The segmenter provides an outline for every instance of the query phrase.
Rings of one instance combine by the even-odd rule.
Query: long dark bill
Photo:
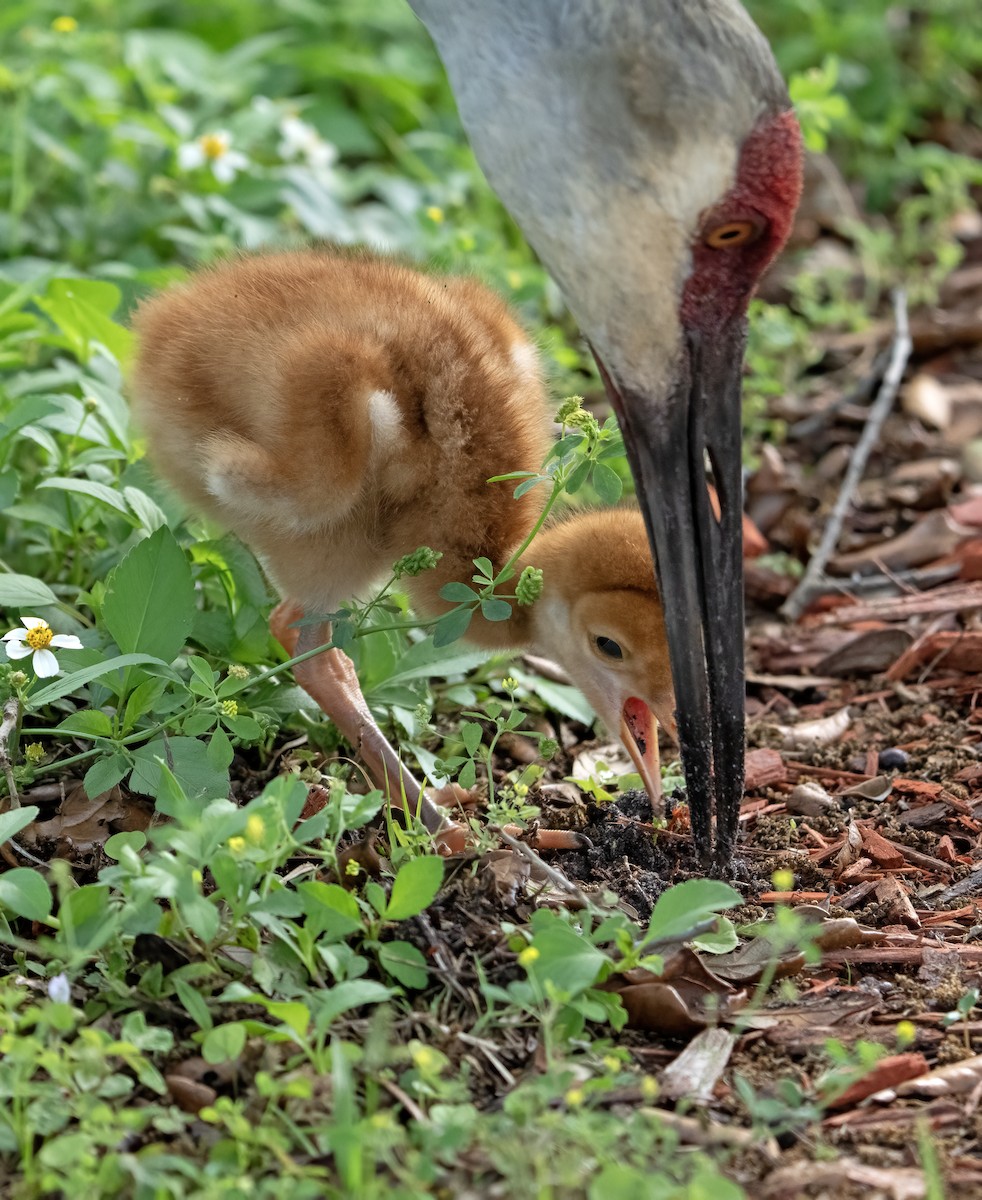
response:
[[[674,393],[660,402],[630,389],[623,389],[604,372],[610,398],[618,415],[654,553],[665,618],[676,699],[677,727],[696,846],[705,860],[711,857],[714,800],[716,819],[715,865],[724,869],[732,857],[744,784],[744,736],[745,714],[742,537],[741,384],[745,329],[739,321],[709,340],[690,334]],[[722,512],[718,520],[710,505],[707,481],[715,485]]]

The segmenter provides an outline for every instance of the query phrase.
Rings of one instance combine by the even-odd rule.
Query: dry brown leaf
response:
[[[707,1104],[712,1100],[715,1087],[728,1062],[736,1040],[733,1034],[719,1027],[710,1027],[695,1036],[685,1049],[663,1072],[661,1078],[661,1095],[672,1100],[684,1098],[696,1104]]]
[[[737,990],[710,971],[695,952],[685,946],[665,961],[662,975],[657,976],[643,968],[634,968],[607,981],[603,988],[620,996],[632,1027],[675,1035],[694,1033],[731,1016],[746,1003],[746,992]]]
[[[812,817],[817,816],[837,807],[836,802],[828,792],[818,783],[811,782],[796,785],[785,800],[785,805],[789,813]]]
[[[758,982],[773,960],[773,946],[766,938],[754,938],[729,953],[715,956],[713,960],[713,972],[733,984],[754,984]],[[805,964],[804,951],[788,950],[783,954],[775,972],[775,978],[780,979],[800,973]]]
[[[795,726],[778,725],[774,726],[783,738],[783,750],[807,750],[830,745],[839,740],[851,724],[850,708],[846,707],[827,717],[801,723]]]
[[[884,1057],[873,1065],[868,1072],[837,1097],[830,1101],[828,1107],[832,1109],[843,1109],[852,1107],[873,1094],[923,1076],[928,1070],[928,1060],[919,1052],[910,1052]]]
[[[951,1063],[882,1091],[875,1093],[872,1097],[873,1101],[889,1103],[898,1097],[907,1096],[939,1097],[965,1094],[971,1092],[982,1083],[982,1054],[959,1062]]]
[[[843,845],[835,857],[832,864],[836,872],[841,874],[861,857],[862,849],[862,834],[860,829],[854,821],[850,821],[847,828]]]

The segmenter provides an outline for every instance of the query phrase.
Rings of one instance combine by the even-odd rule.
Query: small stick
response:
[[[0,761],[7,783],[9,798],[9,808],[20,808],[20,801],[13,773],[13,766],[9,751],[9,742],[17,729],[20,716],[20,704],[17,695],[12,695],[6,702],[3,709],[2,723],[0,723]]]
[[[817,550],[811,559],[803,577],[780,611],[788,620],[796,620],[809,602],[813,593],[821,587],[825,567],[837,544],[846,514],[887,415],[892,408],[912,348],[905,291],[898,288],[894,295],[895,332],[889,359],[878,394],[870,408],[867,422],[850,460],[840,491]]]
[[[510,849],[524,857],[544,874],[554,885],[574,898],[584,909],[599,912],[604,911],[602,906],[590,901],[583,892],[562,873],[549,865],[526,843],[518,840],[501,827],[489,823],[487,828],[498,835]]]

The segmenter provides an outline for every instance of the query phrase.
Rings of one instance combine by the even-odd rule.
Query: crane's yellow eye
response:
[[[596,636],[595,643],[599,651],[606,657],[616,660],[621,660],[623,657],[623,653],[619,644],[612,639],[604,636]]]
[[[723,223],[707,232],[704,238],[705,245],[715,249],[727,249],[744,245],[753,240],[759,234],[759,228],[755,223],[745,220],[738,220]]]

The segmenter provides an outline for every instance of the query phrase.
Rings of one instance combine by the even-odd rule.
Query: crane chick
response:
[[[289,644],[288,625],[298,614],[328,614],[385,579],[394,561],[425,543],[444,553],[436,568],[406,582],[417,610],[430,617],[448,609],[438,591],[447,581],[468,580],[479,555],[500,567],[527,536],[542,511],[544,488],[513,499],[511,484],[487,482],[494,475],[540,469],[552,432],[535,349],[498,295],[471,279],[424,274],[373,254],[317,249],[240,258],[212,268],[142,304],[135,319],[139,349],[132,381],[133,402],[154,465],[192,505],[237,533],[258,555],[286,602],[273,629]],[[656,719],[674,732],[674,703],[662,615],[644,523],[636,509],[575,513],[541,531],[522,560],[544,570],[543,597],[502,623],[473,619],[467,639],[493,650],[525,646],[560,663],[609,728],[619,732],[653,799],[660,794]],[[418,789],[370,716],[348,657],[336,649],[297,665],[296,677],[359,751],[379,784],[419,802]],[[301,628],[298,653],[329,641],[329,626]],[[442,820],[423,800],[423,818],[431,828]]]

